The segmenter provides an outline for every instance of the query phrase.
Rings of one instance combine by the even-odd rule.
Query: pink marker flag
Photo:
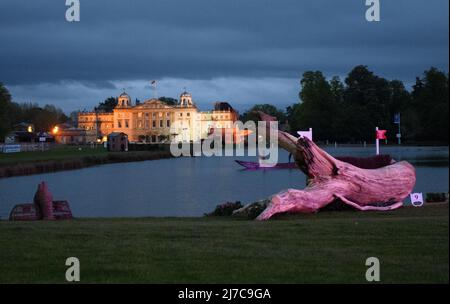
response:
[[[376,139],[387,139],[386,134],[387,130],[376,130]]]

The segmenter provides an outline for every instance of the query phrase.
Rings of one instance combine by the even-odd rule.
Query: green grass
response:
[[[42,151],[25,152],[13,153],[0,153],[0,166],[4,165],[21,164],[29,162],[45,161],[58,160],[63,160],[78,159],[83,157],[98,156],[106,156],[108,153],[106,149],[101,146],[97,146],[96,148],[92,148],[89,146],[78,146],[58,145],[50,150]]]
[[[404,208],[390,212],[327,212],[311,215],[285,216],[266,222],[261,222],[230,218],[127,218],[81,219],[57,222],[0,222],[0,283],[20,282],[65,282],[65,258],[72,256],[78,257],[81,265],[81,282],[91,282],[204,283],[365,283],[366,258],[372,256],[379,257],[381,264],[381,283],[449,283],[448,247],[449,221],[448,204],[418,208]]]

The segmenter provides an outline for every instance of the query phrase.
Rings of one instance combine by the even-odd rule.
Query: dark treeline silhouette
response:
[[[10,93],[2,83],[0,83],[0,141],[3,141],[5,135],[13,129],[15,125],[24,122],[29,123],[34,125],[35,131],[39,132],[44,131],[48,132],[57,124],[66,122],[69,119],[62,110],[52,105],[46,105],[42,107],[36,104],[30,103],[18,103],[12,102]]]
[[[448,84],[449,79],[447,74],[434,68],[425,71],[421,77],[417,77],[411,91],[407,90],[402,82],[398,80],[388,80],[376,75],[365,66],[356,66],[347,76],[343,83],[339,77],[333,77],[329,82],[320,71],[308,71],[304,73],[300,82],[301,88],[299,95],[301,102],[288,107],[285,113],[271,105],[257,105],[242,115],[243,121],[256,119],[254,110],[262,110],[269,114],[276,116],[280,121],[288,121],[292,131],[305,130],[312,126],[315,140],[346,143],[369,142],[373,140],[375,127],[386,129],[390,140],[395,142],[398,131],[398,124],[394,124],[394,115],[400,112],[402,141],[412,143],[449,143],[448,123],[449,107]]]
[[[288,122],[291,131],[306,130],[312,126],[315,140],[345,143],[369,142],[373,140],[375,127],[388,130],[388,137],[391,142],[396,140],[398,125],[394,123],[394,115],[400,112],[402,141],[410,143],[448,143],[449,139],[448,125],[449,105],[448,85],[449,75],[435,68],[431,68],[418,77],[411,90],[407,90],[400,80],[388,80],[376,75],[365,66],[354,67],[343,81],[337,76],[328,81],[321,71],[306,71],[300,82],[301,88],[299,96],[301,102],[288,107],[283,111],[270,104],[256,105],[241,116],[241,120],[259,120],[254,110],[259,110],[274,116],[283,124]],[[69,120],[62,110],[51,105],[41,107],[36,104],[25,103],[21,104],[13,102],[7,88],[0,83],[0,142],[16,123],[26,122],[34,125],[36,131],[48,131],[55,125]],[[111,112],[117,103],[117,98],[109,97],[95,109],[102,112]],[[161,99],[172,104],[176,103],[176,99],[162,97]],[[71,113],[72,120],[76,120],[76,113]]]

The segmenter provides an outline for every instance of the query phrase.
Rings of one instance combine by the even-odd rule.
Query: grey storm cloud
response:
[[[282,83],[274,79],[291,81],[289,95],[298,89],[298,80],[305,70],[321,70],[328,76],[346,74],[355,65],[364,64],[377,73],[388,78],[395,78],[410,82],[432,65],[448,72],[448,0],[381,0],[381,22],[368,23],[365,19],[365,0],[138,0],[131,1],[107,0],[81,0],[81,22],[70,23],[65,21],[65,0],[2,0],[0,7],[0,81],[12,87],[13,96],[32,100],[37,97],[58,103],[58,98],[46,90],[59,88],[61,100],[71,98],[64,95],[64,87],[77,85],[92,93],[96,88],[106,94],[119,90],[121,82],[157,79],[179,79],[178,84],[187,83],[199,89],[198,96],[210,97],[216,85],[224,89],[215,92],[226,95],[228,89],[240,89],[243,95],[240,99],[237,91],[232,96],[242,103],[254,102],[250,96],[261,95],[242,86],[236,86],[240,79],[246,79],[260,90],[265,90],[264,81],[272,81],[267,90],[270,98],[281,99],[280,104],[296,101],[296,94],[287,96],[285,92],[277,95],[272,83]],[[99,102],[96,95],[86,96],[87,104]],[[193,80],[201,81],[210,90],[195,84]]]

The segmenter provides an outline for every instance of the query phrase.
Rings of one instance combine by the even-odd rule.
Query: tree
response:
[[[449,89],[449,78],[447,74],[433,67],[423,73],[423,78],[417,78],[416,83],[413,87],[412,98],[412,105],[418,119],[417,132],[417,139],[423,141],[442,141],[448,143],[449,137],[448,131],[449,99],[448,91]]]
[[[11,100],[11,96],[9,92],[5,86],[1,83],[0,84],[0,141],[2,141],[7,134],[11,131],[12,127],[11,114],[13,106]]]
[[[335,103],[340,104],[342,104],[344,100],[344,96],[345,88],[344,84],[342,83],[339,77],[340,76],[334,76],[330,81],[330,87],[332,94],[334,98]]]
[[[286,114],[281,110],[280,110],[274,106],[269,104],[257,104],[252,107],[252,108],[245,112],[241,115],[240,119],[242,122],[253,121],[256,123],[260,120],[259,119],[258,111],[261,111],[277,118],[277,119],[280,123],[284,123],[286,120]]]
[[[344,96],[347,119],[346,123],[348,127],[347,131],[351,137],[351,141],[368,141],[373,139],[375,127],[383,127],[389,125],[391,120],[388,107],[388,103],[391,93],[389,82],[385,79],[377,76],[365,66],[360,65],[356,67],[350,72],[345,80],[347,86],[345,90]]]
[[[96,109],[97,111],[102,112],[113,112],[114,108],[116,107],[118,103],[118,99],[115,97],[110,97],[106,99],[104,100],[106,101],[101,102]]]
[[[174,98],[168,97],[166,97],[162,96],[164,97],[159,97],[159,100],[169,105],[176,105],[178,104],[178,100]]]
[[[289,111],[289,122],[292,130],[301,130],[313,128],[314,137],[320,140],[329,140],[333,138],[333,122],[336,105],[330,83],[326,79],[320,71],[308,71],[303,74],[303,77],[300,82],[301,88],[299,95],[301,103],[293,106]]]

